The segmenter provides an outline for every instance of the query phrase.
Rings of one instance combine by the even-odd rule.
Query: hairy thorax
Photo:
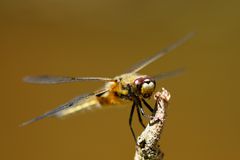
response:
[[[109,82],[105,84],[105,88],[108,89],[109,89],[109,91],[99,96],[98,97],[99,102],[104,105],[109,104],[122,104],[127,102],[132,101],[132,95],[135,89],[133,84],[136,79],[143,75],[141,75],[134,73],[128,73],[130,74],[125,74],[115,77],[116,82]]]

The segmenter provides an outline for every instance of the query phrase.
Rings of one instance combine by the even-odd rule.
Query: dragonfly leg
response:
[[[143,98],[142,100],[144,104],[149,110],[149,111],[153,113],[154,111],[154,110]]]
[[[134,102],[131,109],[129,119],[129,123],[130,129],[136,143],[136,137],[132,127],[132,121],[134,110],[136,105],[135,102]]]
[[[145,114],[145,113],[143,109],[141,101],[140,101],[138,106],[139,106],[140,111],[143,116],[150,119],[152,117],[149,115]]]
[[[137,108],[138,119],[143,128],[146,128],[145,124],[143,122],[140,111],[138,105]]]

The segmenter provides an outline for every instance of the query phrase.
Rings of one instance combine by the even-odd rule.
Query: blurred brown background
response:
[[[163,81],[158,84],[159,89],[164,86],[171,92],[172,97],[168,112],[168,117],[161,143],[161,147],[165,154],[165,159],[170,160],[183,159],[188,160],[239,159],[240,139],[239,115],[240,107],[237,99],[239,95],[239,64],[240,47],[239,43],[240,31],[240,13],[239,8],[240,2],[236,0],[221,1],[211,0],[192,1],[188,0],[174,0],[170,1],[156,0],[147,1],[143,0],[128,1],[124,0],[101,0],[71,0],[67,1],[57,0],[29,1],[1,0],[0,5],[0,36],[1,104],[0,159],[5,160],[36,160],[49,159],[54,160],[107,159],[132,160],[134,153],[134,142],[128,126],[128,120],[130,105],[126,107],[120,107],[75,115],[64,120],[52,119],[47,119],[23,128],[17,127],[20,123],[53,108],[82,93],[90,92],[100,87],[103,83],[87,82],[76,84],[54,85],[38,85],[24,84],[21,80],[23,76],[44,74],[90,76],[114,76],[123,72],[133,64],[153,54],[162,48],[191,31],[195,31],[197,35],[185,45],[178,48],[168,55],[148,66],[141,73],[153,75],[161,72],[183,67],[187,70],[182,76]],[[140,133],[141,129],[135,118],[134,127]]]

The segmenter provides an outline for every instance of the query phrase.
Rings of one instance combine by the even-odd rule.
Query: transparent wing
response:
[[[24,126],[40,120],[45,118],[54,116],[59,117],[65,116],[76,112],[82,110],[86,109],[90,109],[94,107],[99,107],[101,106],[97,99],[96,95],[101,94],[102,94],[108,91],[109,90],[100,90],[93,93],[85,95],[79,96],[60,106],[52,110],[32,119],[21,124],[20,126]]]
[[[192,32],[188,34],[182,38],[165,48],[159,51],[159,52],[152,56],[144,60],[139,63],[138,63],[131,68],[129,69],[128,73],[137,72],[145,67],[151,63],[155,61],[159,58],[163,56],[176,48],[183,44],[194,36],[195,33]]]
[[[45,84],[50,84],[67,83],[72,82],[89,81],[115,81],[111,78],[99,77],[75,77],[59,76],[28,76],[23,79],[23,81],[28,83]]]
[[[183,73],[184,71],[184,69],[179,69],[172,71],[163,73],[153,76],[152,75],[153,79],[155,79],[157,81],[169,78],[177,76]]]

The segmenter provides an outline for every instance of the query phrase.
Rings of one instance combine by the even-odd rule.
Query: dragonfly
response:
[[[186,42],[193,37],[194,33],[188,33],[188,34],[146,59],[132,66],[128,71],[121,75],[117,76],[113,78],[103,77],[80,77],[58,76],[28,76],[24,78],[24,81],[28,83],[41,84],[52,84],[69,83],[87,81],[101,81],[106,84],[100,89],[91,93],[79,96],[62,105],[39,116],[29,120],[21,124],[21,126],[25,126],[48,117],[61,117],[73,114],[74,113],[95,108],[102,108],[103,106],[116,105],[124,104],[130,101],[132,104],[129,117],[129,123],[130,129],[135,141],[136,141],[136,137],[132,125],[132,120],[135,110],[136,110],[138,117],[138,121],[140,122],[141,126],[145,128],[142,117],[150,117],[144,111],[143,107],[146,107],[152,114],[155,110],[148,104],[146,100],[150,99],[156,87],[156,83],[160,80],[178,75],[181,71],[180,69],[168,72],[158,74],[154,76],[143,75],[138,72],[150,64]]]

